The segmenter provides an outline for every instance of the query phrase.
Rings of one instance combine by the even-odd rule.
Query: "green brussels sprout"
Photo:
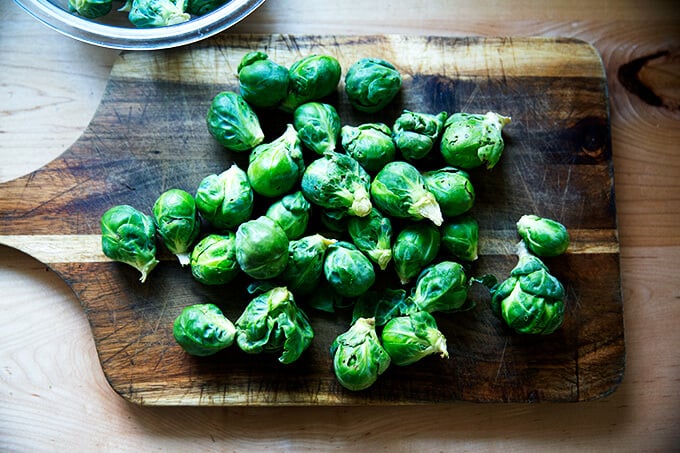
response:
[[[333,289],[339,294],[344,297],[356,297],[366,292],[374,283],[376,278],[375,271],[371,262],[364,253],[357,249],[353,244],[343,241],[339,241],[329,247],[325,258],[323,267],[326,280]]]
[[[242,223],[236,231],[236,257],[239,265],[246,274],[257,279],[264,279],[273,278],[281,274],[287,265],[289,241],[283,229],[272,220],[265,216],[261,216],[255,219]]]
[[[369,290],[357,299],[354,305],[352,315],[352,323],[356,322],[359,318],[370,318],[374,319],[376,328],[385,325],[390,319],[407,314],[413,309],[413,304],[406,291],[402,289],[380,288],[382,289]]]
[[[343,297],[334,291],[333,289],[326,285],[320,284],[322,285],[317,286],[313,292],[307,295],[305,301],[306,305],[317,310],[329,313],[334,313],[336,309],[343,306]]]
[[[192,17],[185,11],[186,7],[186,0],[133,0],[121,9],[128,12],[128,19],[136,28],[149,28],[160,27],[178,24],[188,21]]]
[[[129,205],[117,205],[106,211],[101,218],[102,244],[102,252],[109,258],[132,266],[141,272],[140,282],[144,283],[148,275],[158,264],[156,257],[156,229],[152,218]]]
[[[440,206],[443,215],[450,217],[454,217],[462,214],[468,211],[473,207],[476,195],[468,172],[451,167],[445,167],[440,169],[424,172],[423,177],[428,188],[432,192]]]
[[[439,354],[441,358],[449,358],[445,337],[438,328],[435,318],[429,313],[422,311],[394,318],[385,324],[381,334],[382,345],[390,357],[392,363],[398,366],[404,366],[412,364],[432,354]]]
[[[305,197],[311,202],[326,209],[361,217],[368,215],[372,208],[369,192],[370,186],[370,177],[357,161],[349,156],[335,152],[328,152],[321,157],[311,162],[304,173],[301,182],[301,189]]]
[[[375,328],[375,321],[371,318],[360,318],[345,332],[336,337],[331,346],[330,351],[333,361],[334,374],[341,385],[350,391],[357,391],[367,389],[375,383],[380,375],[386,371],[391,361],[389,356],[381,344]]]
[[[355,126],[346,125],[341,128],[341,141],[344,151],[356,160],[370,173],[375,173],[384,167],[385,164],[394,160],[396,151],[389,126],[382,123],[367,123],[355,127]]]
[[[204,15],[217,9],[225,4],[231,0],[187,0],[186,12],[187,12],[193,15],[200,16]]]
[[[347,230],[354,244],[374,262],[378,265],[381,270],[385,270],[392,258],[392,229],[391,220],[374,208],[366,217],[350,217],[347,222]]]
[[[246,288],[247,294],[256,295],[261,294],[280,286],[274,279],[260,280],[257,279],[250,282]]]
[[[443,221],[441,209],[434,195],[429,191],[421,174],[413,165],[403,161],[395,161],[386,164],[375,177],[370,186],[371,198],[376,207],[388,215],[399,218],[405,218],[413,220],[429,219],[437,226],[441,225]]]
[[[231,0],[187,0],[187,13],[192,14],[195,16],[203,16],[217,9],[225,4]]]
[[[194,198],[184,190],[178,189],[171,189],[161,194],[155,202],[152,211],[157,232],[165,245],[170,252],[176,255],[181,265],[184,266],[189,263],[189,257],[193,245],[200,234],[201,224]]]
[[[323,226],[329,231],[337,233],[344,233],[346,232],[349,219],[355,217],[347,214],[346,210],[338,210],[321,208],[319,211],[319,218]]]
[[[240,268],[236,258],[236,248],[235,233],[228,231],[221,234],[210,234],[199,241],[193,249],[190,258],[190,263],[192,276],[198,281],[206,285],[219,285],[231,282],[240,273]]]
[[[297,360],[310,345],[314,337],[314,331],[305,312],[296,304],[292,293],[284,287],[276,287],[253,298],[248,304],[239,318],[235,323],[236,329],[236,341],[241,350],[249,354],[268,353],[280,353],[279,362],[285,364],[289,364]]]
[[[303,195],[301,191],[298,191],[285,196],[271,204],[267,210],[265,215],[276,222],[285,232],[289,240],[298,239],[304,234],[308,226],[311,213],[311,205]]]
[[[523,215],[519,220],[516,225],[518,233],[523,240],[530,251],[537,256],[546,257],[553,257],[563,254],[567,249],[570,242],[570,238],[566,227],[562,224],[554,220],[533,215]]]
[[[302,143],[308,148],[318,154],[322,155],[327,152],[335,151],[341,127],[340,118],[336,109],[332,105],[318,102],[308,102],[301,105],[296,108],[293,115],[295,128]]]
[[[455,113],[448,117],[445,124],[440,147],[441,154],[448,164],[458,168],[468,169],[486,165],[487,170],[493,168],[500,159],[504,149],[504,143],[501,130],[512,120],[510,118],[491,112],[485,114]]]
[[[290,241],[288,252],[289,253],[287,265],[282,273],[278,278],[290,291],[299,296],[310,294],[317,286],[323,276],[323,271],[326,249],[337,241],[333,239],[328,239],[319,234],[313,234],[297,240]]]
[[[112,8],[112,0],[68,0],[68,6],[70,11],[75,12],[79,15],[91,19],[98,18],[104,16],[110,12]]]
[[[243,222],[249,219],[252,213],[254,205],[254,195],[246,173],[234,163],[230,168],[218,175],[214,174],[206,176],[199,184],[195,197],[197,208],[201,216],[214,227],[220,229],[230,229],[235,228]]]
[[[287,95],[280,107],[283,111],[292,112],[299,106],[307,102],[318,100],[330,95],[336,90],[341,76],[341,67],[339,61],[334,57],[327,55],[309,55],[293,63],[289,70],[289,87]]]
[[[235,339],[236,329],[234,325],[217,306],[211,303],[196,304],[185,307],[175,319],[173,325],[173,335],[176,341],[188,354],[196,356],[210,356],[232,345]]]
[[[479,228],[478,223],[472,216],[465,214],[445,223],[441,229],[441,241],[445,250],[455,257],[465,261],[475,261],[478,257]]]
[[[529,334],[541,334],[545,335],[553,333],[562,325],[564,317],[564,301],[565,293],[563,285],[549,271],[546,265],[537,257],[530,254],[521,240],[518,255],[518,262],[507,279],[497,284],[490,289],[492,311],[512,329],[518,333]]]
[[[250,105],[260,108],[270,108],[277,107],[287,95],[289,80],[289,73],[287,68],[271,60],[265,52],[257,51],[245,53],[238,66],[237,70],[239,82],[240,94]]]
[[[430,223],[418,222],[407,226],[400,231],[395,240],[393,246],[393,259],[396,272],[402,284],[406,284],[413,278],[419,275],[422,270],[435,259],[439,251],[441,242],[441,235],[439,229]]]
[[[416,112],[405,110],[396,120],[393,127],[393,139],[397,148],[406,160],[416,160],[421,159],[428,155],[435,145],[441,136],[447,116],[449,116],[445,111],[435,115],[427,113]]]
[[[402,80],[400,73],[390,62],[377,58],[363,58],[354,63],[348,70],[345,77],[345,89],[350,105],[357,110],[368,113],[375,113],[387,106],[395,97],[401,88]]]
[[[264,135],[257,115],[243,97],[234,92],[225,91],[217,94],[213,99],[209,107],[207,115],[207,126],[210,133],[220,144],[229,150],[236,152],[249,151],[264,141]]]
[[[248,179],[255,192],[266,197],[276,197],[281,196],[291,190],[299,181],[305,169],[305,164],[297,133],[292,125],[288,124],[284,133],[272,142],[258,145],[251,153],[249,157],[249,164],[247,170]]]
[[[467,297],[470,284],[463,266],[457,262],[449,261],[444,261],[428,266],[419,274],[411,299],[415,310],[429,312],[427,313],[460,311],[472,308],[472,303],[468,303]]]

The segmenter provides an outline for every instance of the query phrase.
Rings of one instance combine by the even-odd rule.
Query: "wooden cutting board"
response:
[[[224,35],[181,49],[153,52],[123,52],[114,66],[102,102],[86,131],[61,157],[30,175],[0,185],[0,243],[21,249],[52,268],[74,290],[90,322],[102,369],[113,389],[128,400],[145,405],[326,405],[439,403],[459,400],[489,402],[583,401],[611,394],[623,377],[625,357],[607,86],[601,59],[591,45],[573,39],[498,39],[404,36],[292,36]],[[316,334],[312,347],[294,365],[280,365],[274,356],[248,356],[235,346],[209,358],[191,358],[173,342],[171,323],[186,304],[216,302],[235,321],[247,301],[242,284],[210,288],[193,281],[188,270],[167,256],[142,285],[135,270],[101,255],[99,221],[103,212],[115,204],[131,204],[149,213],[157,195],[176,186],[193,193],[203,176],[227,169],[233,159],[207,133],[204,115],[213,96],[223,90],[237,90],[236,68],[245,51],[263,50],[284,66],[312,53],[334,55],[345,69],[360,57],[380,57],[393,62],[405,79],[398,100],[377,115],[358,114],[349,107],[341,85],[332,99],[346,125],[379,120],[391,125],[402,109],[435,113],[441,111],[498,112],[513,118],[505,129],[506,149],[496,169],[472,171],[478,201],[472,212],[480,224],[480,257],[469,270],[474,275],[492,273],[504,279],[515,264],[516,222],[522,214],[533,213],[561,220],[571,231],[572,243],[566,255],[545,261],[566,288],[566,318],[563,327],[553,335],[541,337],[515,335],[504,328],[489,310],[487,291],[477,286],[471,293],[478,306],[470,312],[437,316],[439,327],[448,339],[449,360],[431,356],[409,367],[392,366],[370,390],[349,392],[335,381],[328,350],[333,338],[348,328],[349,312],[327,314],[308,309]],[[290,118],[279,112],[262,112],[267,141],[279,135]]]

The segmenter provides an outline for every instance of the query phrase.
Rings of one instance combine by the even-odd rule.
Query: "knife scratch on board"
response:
[[[496,375],[494,381],[494,385],[498,382],[501,371],[504,367],[504,358],[508,343],[508,338],[505,338],[504,345],[499,359],[499,363]]]
[[[567,172],[563,190],[562,195],[561,211],[560,216],[563,217],[565,216],[565,209],[567,212],[574,207],[567,202],[567,198],[569,195],[569,191],[572,173],[572,168],[570,165]],[[581,210],[582,208],[582,202],[581,204]]]
[[[530,187],[524,177],[519,177],[521,178],[517,178],[520,184],[523,186],[524,192],[527,196],[527,204],[529,205],[532,212],[539,212],[538,205],[536,200],[536,196],[537,192]],[[515,174],[521,175],[523,171],[524,166],[521,159],[517,159],[517,162],[512,163],[517,169]]]

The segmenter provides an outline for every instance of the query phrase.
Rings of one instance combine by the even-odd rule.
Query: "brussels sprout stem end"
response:
[[[446,338],[441,333],[433,344],[433,350],[443,359],[448,359],[449,357],[446,341]]]
[[[368,192],[362,188],[357,188],[354,194],[354,199],[350,208],[349,207],[349,212],[359,217],[365,217],[371,212],[372,208],[372,204]]]
[[[443,216],[439,204],[427,201],[419,206],[414,204],[414,206],[417,210],[417,212],[425,218],[430,220],[437,226],[441,226],[443,222]]]
[[[487,114],[485,115],[491,124],[495,124],[500,131],[507,125],[511,122],[511,117],[498,114],[494,112],[487,112]]]
[[[392,258],[392,254],[391,250],[384,250],[380,252],[380,253],[377,257],[377,263],[379,267],[381,270],[385,270],[387,267]]]
[[[186,252],[182,253],[177,253],[176,256],[181,266],[183,267],[189,264],[190,262],[190,252]]]
[[[524,240],[521,240],[517,243],[516,248],[516,253],[518,257],[521,257],[526,255],[531,254]]]
[[[140,280],[141,284],[145,282],[150,272],[156,267],[159,261],[155,258],[150,261],[143,263],[138,264],[140,265],[135,266],[141,273]]]

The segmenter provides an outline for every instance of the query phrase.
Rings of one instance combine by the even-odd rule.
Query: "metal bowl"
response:
[[[139,29],[134,27],[127,19],[127,13],[116,11],[115,5],[112,12],[101,18],[92,20],[78,16],[69,11],[68,0],[15,0],[16,3],[31,15],[53,29],[69,37],[91,44],[109,48],[125,50],[151,50],[175,47],[191,43],[209,37],[238,23],[260,6],[266,0],[232,0],[216,10],[183,23],[164,27]]]

